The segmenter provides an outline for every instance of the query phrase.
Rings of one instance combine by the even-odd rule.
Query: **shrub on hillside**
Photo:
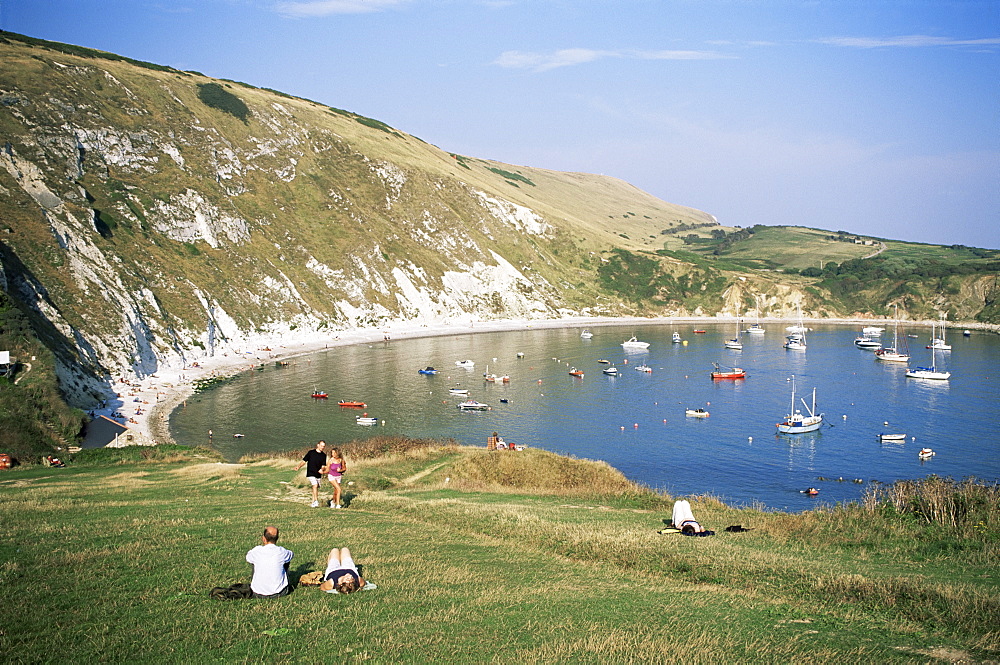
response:
[[[240,98],[226,90],[218,84],[214,83],[198,84],[198,96],[201,101],[208,106],[228,113],[247,123],[250,112],[247,106]]]

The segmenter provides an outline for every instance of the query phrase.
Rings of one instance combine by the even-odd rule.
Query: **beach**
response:
[[[94,410],[95,415],[120,415],[128,428],[153,444],[175,443],[169,433],[169,415],[194,393],[198,379],[230,376],[257,367],[340,346],[425,337],[568,327],[636,326],[735,322],[736,316],[651,318],[569,317],[559,319],[474,321],[445,324],[392,323],[378,328],[352,329],[324,335],[312,331],[281,336],[279,345],[274,339],[262,338],[253,343],[225,350],[182,367],[166,367],[147,377],[132,379],[120,376],[112,386],[119,399],[108,402],[104,408]],[[867,325],[878,323],[885,325],[891,322],[883,319],[858,318],[854,319],[804,319],[805,324]],[[1000,327],[981,324],[955,324],[955,328],[974,328],[999,332]],[[790,319],[761,318],[761,324],[786,324],[796,322]],[[911,326],[932,324],[928,322],[906,322]]]

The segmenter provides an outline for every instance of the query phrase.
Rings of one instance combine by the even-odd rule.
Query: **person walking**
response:
[[[321,440],[317,442],[315,448],[306,452],[299,464],[294,468],[297,473],[305,464],[306,468],[306,476],[312,487],[312,499],[311,507],[319,507],[319,502],[318,495],[320,482],[327,465],[327,457],[324,451],[326,446],[325,441]]]
[[[342,490],[342,478],[347,469],[346,459],[342,455],[339,448],[333,447],[330,453],[327,468],[328,479],[332,485],[333,494],[331,498],[330,508],[342,508],[341,500]]]

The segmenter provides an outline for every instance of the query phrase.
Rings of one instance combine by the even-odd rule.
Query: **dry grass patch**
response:
[[[243,468],[242,464],[230,464],[218,462],[183,466],[170,472],[174,476],[204,482],[215,482],[239,479]]]
[[[106,487],[124,489],[133,489],[143,487],[150,485],[153,481],[145,479],[151,474],[144,471],[138,471],[134,472],[124,472],[108,476],[102,480],[102,484]]]

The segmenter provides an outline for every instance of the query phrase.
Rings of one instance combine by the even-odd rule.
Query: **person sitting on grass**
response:
[[[275,598],[287,595],[292,591],[287,576],[287,571],[293,556],[293,552],[276,544],[279,536],[278,528],[274,526],[267,526],[264,531],[262,538],[262,544],[255,547],[246,554],[246,561],[253,566],[253,574],[250,586],[254,598]]]
[[[350,594],[362,589],[366,586],[366,582],[361,576],[348,548],[335,548],[331,550],[320,589],[328,593]]]

